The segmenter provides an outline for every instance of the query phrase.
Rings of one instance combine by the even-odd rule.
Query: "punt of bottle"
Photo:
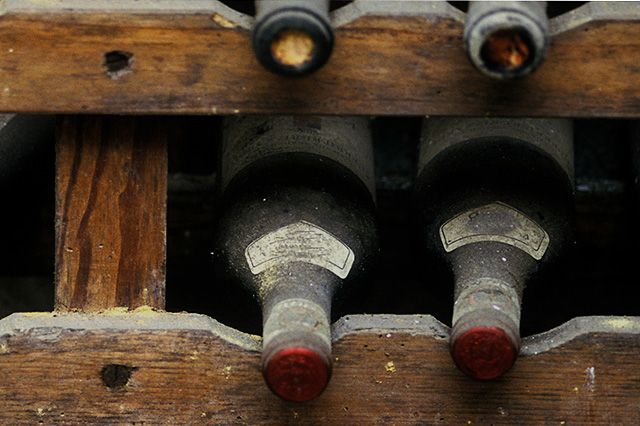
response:
[[[546,13],[546,2],[500,1],[471,1],[467,15],[464,33],[465,49],[470,60],[477,69],[491,77],[501,79],[516,77],[530,73],[538,67],[544,59],[549,42],[549,25]]]
[[[416,184],[417,201],[428,248],[443,258],[450,266],[455,281],[454,306],[450,346],[453,359],[461,370],[474,378],[487,380],[499,377],[513,365],[519,350],[520,307],[524,288],[530,276],[544,269],[557,258],[570,238],[573,188],[572,126],[570,120],[533,119],[434,118],[425,120],[419,160],[419,172]]]
[[[285,75],[303,75],[308,74],[322,67],[329,59],[333,46],[333,32],[329,18],[329,0],[290,0],[286,1],[272,0],[261,0],[256,2],[256,21],[253,31],[253,47],[257,58],[266,68],[274,72]]]
[[[327,385],[331,374],[330,316],[332,299],[342,286],[359,280],[375,252],[375,233],[373,185],[373,154],[368,120],[364,118],[290,117],[236,117],[227,119],[224,130],[221,181],[224,198],[218,245],[228,271],[254,294],[263,308],[263,375],[270,389],[285,400],[300,402],[309,400],[319,395]]]

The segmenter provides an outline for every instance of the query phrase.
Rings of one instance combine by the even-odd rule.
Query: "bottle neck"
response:
[[[261,0],[255,2],[256,6],[256,15],[257,19],[261,18],[266,15],[276,12],[283,9],[297,9],[306,10],[319,16],[324,16],[328,15],[329,9],[329,0],[289,0],[285,3],[278,0]]]
[[[329,16],[329,0],[290,0],[286,1],[270,0],[260,0],[256,2],[256,19],[253,31],[253,45],[257,58],[267,68],[280,74],[289,75],[303,75],[315,71],[326,63],[332,51],[334,37]]]
[[[331,364],[330,306],[333,293],[340,279],[327,270],[314,265],[296,262],[280,267],[274,267],[262,274],[268,281],[261,288],[264,324],[263,333],[262,371],[268,386],[277,394],[287,400],[300,402],[309,400],[320,394],[328,383],[331,373]]]
[[[331,365],[331,350],[330,327],[331,303],[333,296],[341,281],[335,274],[318,266],[300,262],[293,262],[289,264],[273,267],[261,274],[262,285],[259,290],[263,313],[263,361],[267,362],[273,354],[287,347],[305,347],[319,354],[327,364]]]
[[[501,242],[489,241],[469,244],[452,251],[449,255],[455,278],[455,300],[450,345],[452,356],[457,366],[469,376],[482,380],[493,380],[505,373],[514,363],[520,347],[519,325],[520,321],[520,305],[525,281],[536,266],[535,260],[528,254],[519,248]]]
[[[549,23],[546,13],[546,2],[492,1],[472,1],[469,6],[464,35],[465,49],[473,65],[486,75],[500,79],[511,78],[529,73],[539,66],[545,56],[549,41]]]
[[[537,267],[536,261],[528,254],[516,247],[497,242],[480,242],[461,247],[448,254],[454,275],[455,285],[453,322],[454,332],[462,331],[478,325],[501,327],[518,346],[519,344],[519,330],[522,295],[526,280]]]

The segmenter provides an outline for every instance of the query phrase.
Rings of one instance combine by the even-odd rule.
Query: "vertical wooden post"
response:
[[[56,310],[72,310],[95,311],[121,306],[134,308],[145,305],[160,309],[164,309],[165,295],[166,218],[167,169],[167,131],[162,119],[151,117],[68,116],[60,119],[57,130],[56,169]]]

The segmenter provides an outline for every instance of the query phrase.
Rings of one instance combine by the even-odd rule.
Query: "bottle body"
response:
[[[532,1],[528,2],[518,1],[470,1],[465,24],[464,38],[467,55],[474,66],[483,73],[491,77],[501,79],[511,78],[525,75],[536,69],[543,62],[549,43],[549,24],[546,12],[546,2]]]
[[[375,226],[373,218],[373,198],[368,186],[372,184],[372,155],[367,119],[312,117],[242,117],[229,120],[225,129],[222,182],[224,189],[225,212],[221,221],[219,245],[229,270],[256,296],[263,309],[263,371],[267,383],[274,392],[286,399],[300,401],[311,399],[321,392],[329,379],[331,367],[330,318],[332,298],[343,284],[356,280],[366,268],[375,246]]]
[[[480,379],[491,379],[499,376],[513,364],[519,348],[520,305],[525,284],[530,275],[556,259],[570,237],[572,210],[573,172],[572,128],[568,120],[518,119],[476,119],[434,118],[424,123],[416,191],[425,241],[429,250],[438,254],[451,266],[455,284],[451,348],[454,361],[467,374]]]
[[[256,4],[256,23],[253,30],[253,47],[257,58],[267,69],[283,75],[298,76],[308,74],[322,67],[328,60],[333,47],[333,32],[329,17],[329,0],[258,0]]]

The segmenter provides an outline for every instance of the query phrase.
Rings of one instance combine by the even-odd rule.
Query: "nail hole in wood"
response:
[[[126,386],[130,379],[133,371],[137,370],[137,367],[128,366],[119,364],[106,364],[101,371],[101,377],[104,384],[109,388],[113,390],[117,390],[122,389]]]
[[[105,61],[103,65],[106,69],[106,74],[113,79],[118,79],[123,76],[132,72],[132,68],[134,57],[133,53],[124,51],[110,51],[105,54]]]

